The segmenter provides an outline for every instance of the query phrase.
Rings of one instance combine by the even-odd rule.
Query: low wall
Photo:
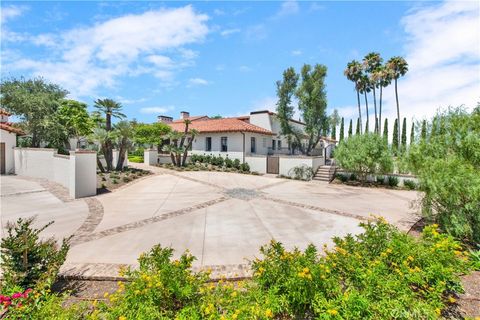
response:
[[[245,158],[245,162],[250,166],[250,170],[253,172],[264,173],[262,174],[266,173],[266,157],[264,156],[246,156]]]
[[[292,156],[288,157],[279,157],[279,174],[287,176],[291,174],[291,170],[295,167],[304,165],[312,168],[314,172],[318,169],[318,167],[325,164],[325,161],[323,157],[301,157]]]
[[[70,155],[59,155],[55,149],[43,148],[14,148],[14,165],[15,175],[44,178],[58,183],[67,188],[72,198],[77,198],[96,195],[97,178],[96,177],[96,152],[84,150],[70,151]]]
[[[407,174],[379,174],[377,175],[367,175],[367,181],[374,182],[376,181],[376,177],[379,176],[383,176],[384,178],[384,183],[388,183],[388,177],[390,176],[394,176],[398,178],[399,182],[399,186],[404,186],[404,181],[406,180],[410,180],[416,182],[414,183],[419,183],[419,179],[415,176]],[[351,173],[340,169],[337,169],[337,174],[351,175]]]

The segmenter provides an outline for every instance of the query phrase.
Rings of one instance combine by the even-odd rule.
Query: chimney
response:
[[[186,119],[190,117],[190,116],[189,112],[183,111],[180,112],[181,119]]]
[[[158,118],[158,122],[163,123],[169,123],[173,121],[173,118],[168,116],[161,115],[156,118]]]

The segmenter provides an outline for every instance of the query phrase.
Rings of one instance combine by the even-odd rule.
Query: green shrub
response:
[[[410,166],[412,171],[419,179],[419,190],[423,191],[422,206],[423,215],[430,221],[437,222],[443,230],[466,242],[480,244],[480,144],[480,103],[471,113],[462,108],[451,109],[436,115],[427,127],[432,129],[424,139],[410,148],[408,156]]]
[[[336,148],[335,153],[335,158],[341,168],[348,172],[354,173],[359,177],[361,181],[366,181],[367,175],[390,173],[393,169],[393,157],[390,150],[383,140],[379,135],[372,133],[367,133],[365,134],[352,136],[347,139],[342,141]]]
[[[403,182],[403,184],[407,189],[411,190],[415,190],[417,187],[417,185],[415,181],[407,179],[406,178]]]
[[[399,181],[398,177],[394,176],[388,176],[388,177],[387,181],[389,186],[392,187],[397,187],[399,183]]]
[[[240,167],[241,163],[239,159],[234,159],[233,163],[233,167],[238,170],[240,169]]]
[[[385,177],[380,175],[381,176],[376,176],[376,182],[382,185],[385,183]]]
[[[129,155],[128,158],[129,161],[131,162],[138,163],[142,163],[144,162],[144,158],[142,154],[142,156],[133,155]]]
[[[102,189],[106,189],[107,188],[105,184],[103,183],[102,182],[101,187]]]
[[[65,260],[69,247],[69,242],[70,238],[63,239],[61,246],[58,247],[56,240],[52,238],[45,240],[39,240],[39,234],[53,223],[53,221],[38,229],[32,227],[35,218],[31,218],[25,219],[19,218],[16,223],[7,223],[6,228],[6,235],[3,236],[0,247],[2,259],[0,263],[3,273],[2,292],[10,287],[20,287],[24,290],[38,286],[48,288],[56,279],[59,269]]]
[[[357,175],[353,173],[349,176],[349,180],[354,181],[358,180],[357,179]]]
[[[346,175],[341,173],[336,173],[335,177],[343,183],[347,182],[349,179],[350,178]]]
[[[250,168],[249,164],[245,162],[246,163],[243,163],[241,164],[239,169],[241,170],[239,171],[246,172],[250,172]]]
[[[310,167],[306,165],[302,165],[294,167],[293,168],[289,170],[289,176],[293,177],[294,179],[301,180],[309,181],[313,178],[314,174],[312,167]]]
[[[131,181],[133,180],[129,177],[126,176],[122,178],[122,181],[126,183],[130,182]]]
[[[225,166],[228,168],[232,168],[234,164],[233,160],[229,159],[231,158],[226,158],[225,161]]]
[[[113,179],[112,182],[114,184],[118,184],[118,180],[117,179]]]

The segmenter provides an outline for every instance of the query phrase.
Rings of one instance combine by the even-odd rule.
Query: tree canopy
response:
[[[287,136],[290,142],[294,142],[295,144],[303,154],[310,155],[311,151],[317,146],[324,132],[328,131],[328,118],[326,114],[327,105],[325,80],[327,69],[324,65],[318,64],[312,67],[306,63],[302,68],[300,74],[297,74],[293,68],[289,68],[284,71],[282,80],[277,82],[277,94],[278,98],[277,107],[277,112],[281,127],[282,134]],[[304,132],[302,132],[291,123],[295,110],[292,101],[293,96],[298,100],[298,109],[302,120],[305,124]]]

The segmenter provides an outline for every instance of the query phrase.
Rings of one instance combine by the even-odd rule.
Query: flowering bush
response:
[[[365,232],[355,237],[334,238],[334,249],[325,248],[321,255],[312,244],[303,251],[296,249],[288,251],[278,242],[274,241],[260,249],[264,259],[257,259],[252,263],[253,279],[232,283],[221,280],[217,283],[209,282],[209,271],[191,272],[191,265],[195,258],[188,251],[173,261],[173,249],[157,246],[140,257],[138,270],[126,269],[121,272],[129,281],[119,282],[117,291],[111,294],[105,293],[105,302],[95,302],[88,308],[82,304],[62,309],[62,298],[47,294],[36,303],[32,303],[30,308],[15,308],[14,318],[55,319],[203,319],[391,319],[426,319],[437,318],[448,305],[455,302],[454,294],[461,290],[459,275],[468,271],[470,265],[469,256],[451,236],[439,233],[436,225],[426,227],[420,239],[413,238],[383,221],[363,223]]]
[[[23,219],[19,218],[15,224],[8,222],[6,235],[1,241],[0,247],[2,256],[0,265],[3,271],[2,292],[18,286],[24,289],[42,285],[48,288],[55,280],[59,269],[65,260],[69,247],[69,239],[64,239],[60,248],[58,248],[56,240],[52,238],[47,240],[40,240],[39,235],[42,231],[52,224],[52,222],[39,229],[32,228],[34,218]]]

